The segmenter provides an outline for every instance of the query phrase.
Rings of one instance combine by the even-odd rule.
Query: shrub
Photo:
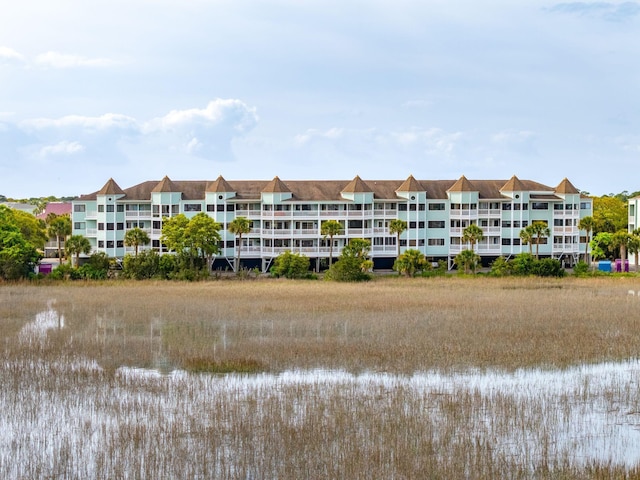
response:
[[[550,258],[545,258],[540,260],[535,261],[534,266],[534,271],[536,275],[543,277],[563,277],[566,273],[560,261],[556,259]]]
[[[580,261],[574,266],[573,271],[574,275],[579,276],[586,276],[589,272],[590,268],[588,264],[584,261]]]
[[[150,279],[157,275],[159,271],[160,257],[158,253],[152,250],[146,250],[139,253],[138,256],[126,255],[123,262],[123,274],[126,278],[139,279]]]
[[[270,270],[271,274],[276,277],[297,278],[303,278],[307,276],[309,272],[310,260],[306,256],[286,251],[278,256],[274,261],[274,264]]]
[[[518,275],[523,276],[532,275],[536,274],[536,261],[535,257],[531,254],[527,253],[521,253],[516,255],[514,259],[510,261],[511,266],[511,270],[514,275]]]
[[[491,276],[495,276],[500,277],[510,275],[512,272],[512,266],[509,261],[505,258],[501,256],[496,259],[491,265],[491,268],[489,273]]]

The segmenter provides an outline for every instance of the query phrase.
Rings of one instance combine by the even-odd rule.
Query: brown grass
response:
[[[0,471],[1,478],[195,478],[316,479],[324,478],[609,479],[640,478],[640,466],[614,462],[579,462],[558,445],[554,427],[567,436],[574,433],[566,428],[594,403],[611,412],[622,410],[631,423],[637,421],[640,405],[635,380],[604,391],[585,382],[560,398],[548,395],[521,397],[508,392],[481,393],[472,389],[449,392],[417,389],[405,384],[310,383],[246,386],[229,377],[214,375],[151,376],[123,373],[122,365],[216,373],[270,371],[320,368],[407,374],[434,369],[445,372],[472,369],[562,368],[582,364],[640,357],[640,299],[627,293],[640,288],[636,279],[444,279],[387,278],[363,284],[271,280],[197,283],[139,282],[78,283],[54,285],[0,285],[0,335],[2,342],[0,405],[1,410]],[[46,336],[29,342],[19,341],[21,331],[54,298],[54,308],[64,316],[64,328],[50,328]]]
[[[65,316],[66,326],[46,347],[54,353],[72,338],[75,351],[108,366],[148,366],[164,362],[165,366],[186,367],[188,358],[211,364],[249,362],[264,370],[277,371],[294,368],[339,368],[355,371],[368,370],[409,373],[420,370],[477,368],[564,367],[576,364],[631,358],[640,355],[640,299],[626,292],[640,287],[637,279],[444,279],[385,279],[365,284],[281,281],[218,282],[190,284],[158,282],[138,283],[71,284],[59,286],[6,285],[0,288],[0,318],[2,334],[9,343],[26,320],[45,308],[47,300],[56,299],[55,308]]]

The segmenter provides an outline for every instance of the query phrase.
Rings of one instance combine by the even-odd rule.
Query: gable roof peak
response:
[[[515,175],[514,175],[500,188],[500,192],[506,192],[523,191],[527,190],[523,182]]]
[[[465,192],[478,191],[468,179],[463,175],[446,191],[449,192]]]
[[[113,178],[110,178],[102,188],[97,193],[97,195],[114,195],[119,194],[124,195],[125,193],[120,187],[114,180]]]
[[[168,176],[165,176],[152,190],[152,192],[157,193],[180,192],[180,189],[172,182]]]
[[[411,175],[396,189],[396,192],[422,192],[426,191],[423,185]]]
[[[221,174],[215,181],[208,183],[205,190],[206,192],[225,193],[234,191],[227,181],[226,181]]]
[[[290,193],[291,191],[283,181],[276,175],[262,190],[263,193],[283,193],[285,192]]]
[[[366,182],[364,182],[357,174],[355,178],[344,187],[341,193],[368,193],[373,191]]]
[[[569,181],[567,177],[565,177],[555,189],[556,194],[557,193],[564,194],[576,194],[580,193],[573,184]]]

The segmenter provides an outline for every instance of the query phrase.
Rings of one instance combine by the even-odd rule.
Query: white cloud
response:
[[[16,51],[8,47],[0,46],[0,63],[6,62],[8,63],[13,62],[24,63],[26,60],[24,56]]]
[[[61,69],[82,67],[101,68],[110,67],[118,64],[117,62],[106,58],[88,58],[78,55],[66,54],[58,52],[50,51],[45,53],[37,55],[35,59],[35,64],[45,67],[57,68]]]
[[[250,107],[240,100],[234,99],[217,99],[212,101],[203,109],[194,108],[183,110],[173,110],[163,117],[154,119],[146,124],[145,129],[150,132],[159,131],[169,132],[192,131],[211,128],[216,126],[225,125],[230,127],[239,132],[244,132],[254,127],[258,120],[255,108]]]
[[[50,145],[43,147],[39,150],[39,157],[48,157],[54,155],[72,155],[80,153],[86,149],[81,144],[75,141],[71,142],[67,141],[62,141],[54,145]]]
[[[69,115],[57,119],[41,118],[32,119],[21,122],[21,126],[27,130],[60,129],[65,129],[74,128],[89,132],[112,130],[121,130],[138,131],[140,127],[137,121],[133,118],[125,115],[112,113],[108,113],[103,115],[95,117],[75,115]]]

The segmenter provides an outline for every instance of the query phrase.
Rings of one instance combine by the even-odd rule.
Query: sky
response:
[[[417,179],[507,179],[514,175],[555,187],[566,176],[580,190],[596,195],[640,190],[640,1],[559,2],[540,0],[253,0],[24,0],[4,5],[0,17],[0,194],[10,197],[71,196],[96,192],[112,177],[123,189],[148,180],[213,180],[220,175],[229,180],[312,179],[404,179],[413,174]]]

